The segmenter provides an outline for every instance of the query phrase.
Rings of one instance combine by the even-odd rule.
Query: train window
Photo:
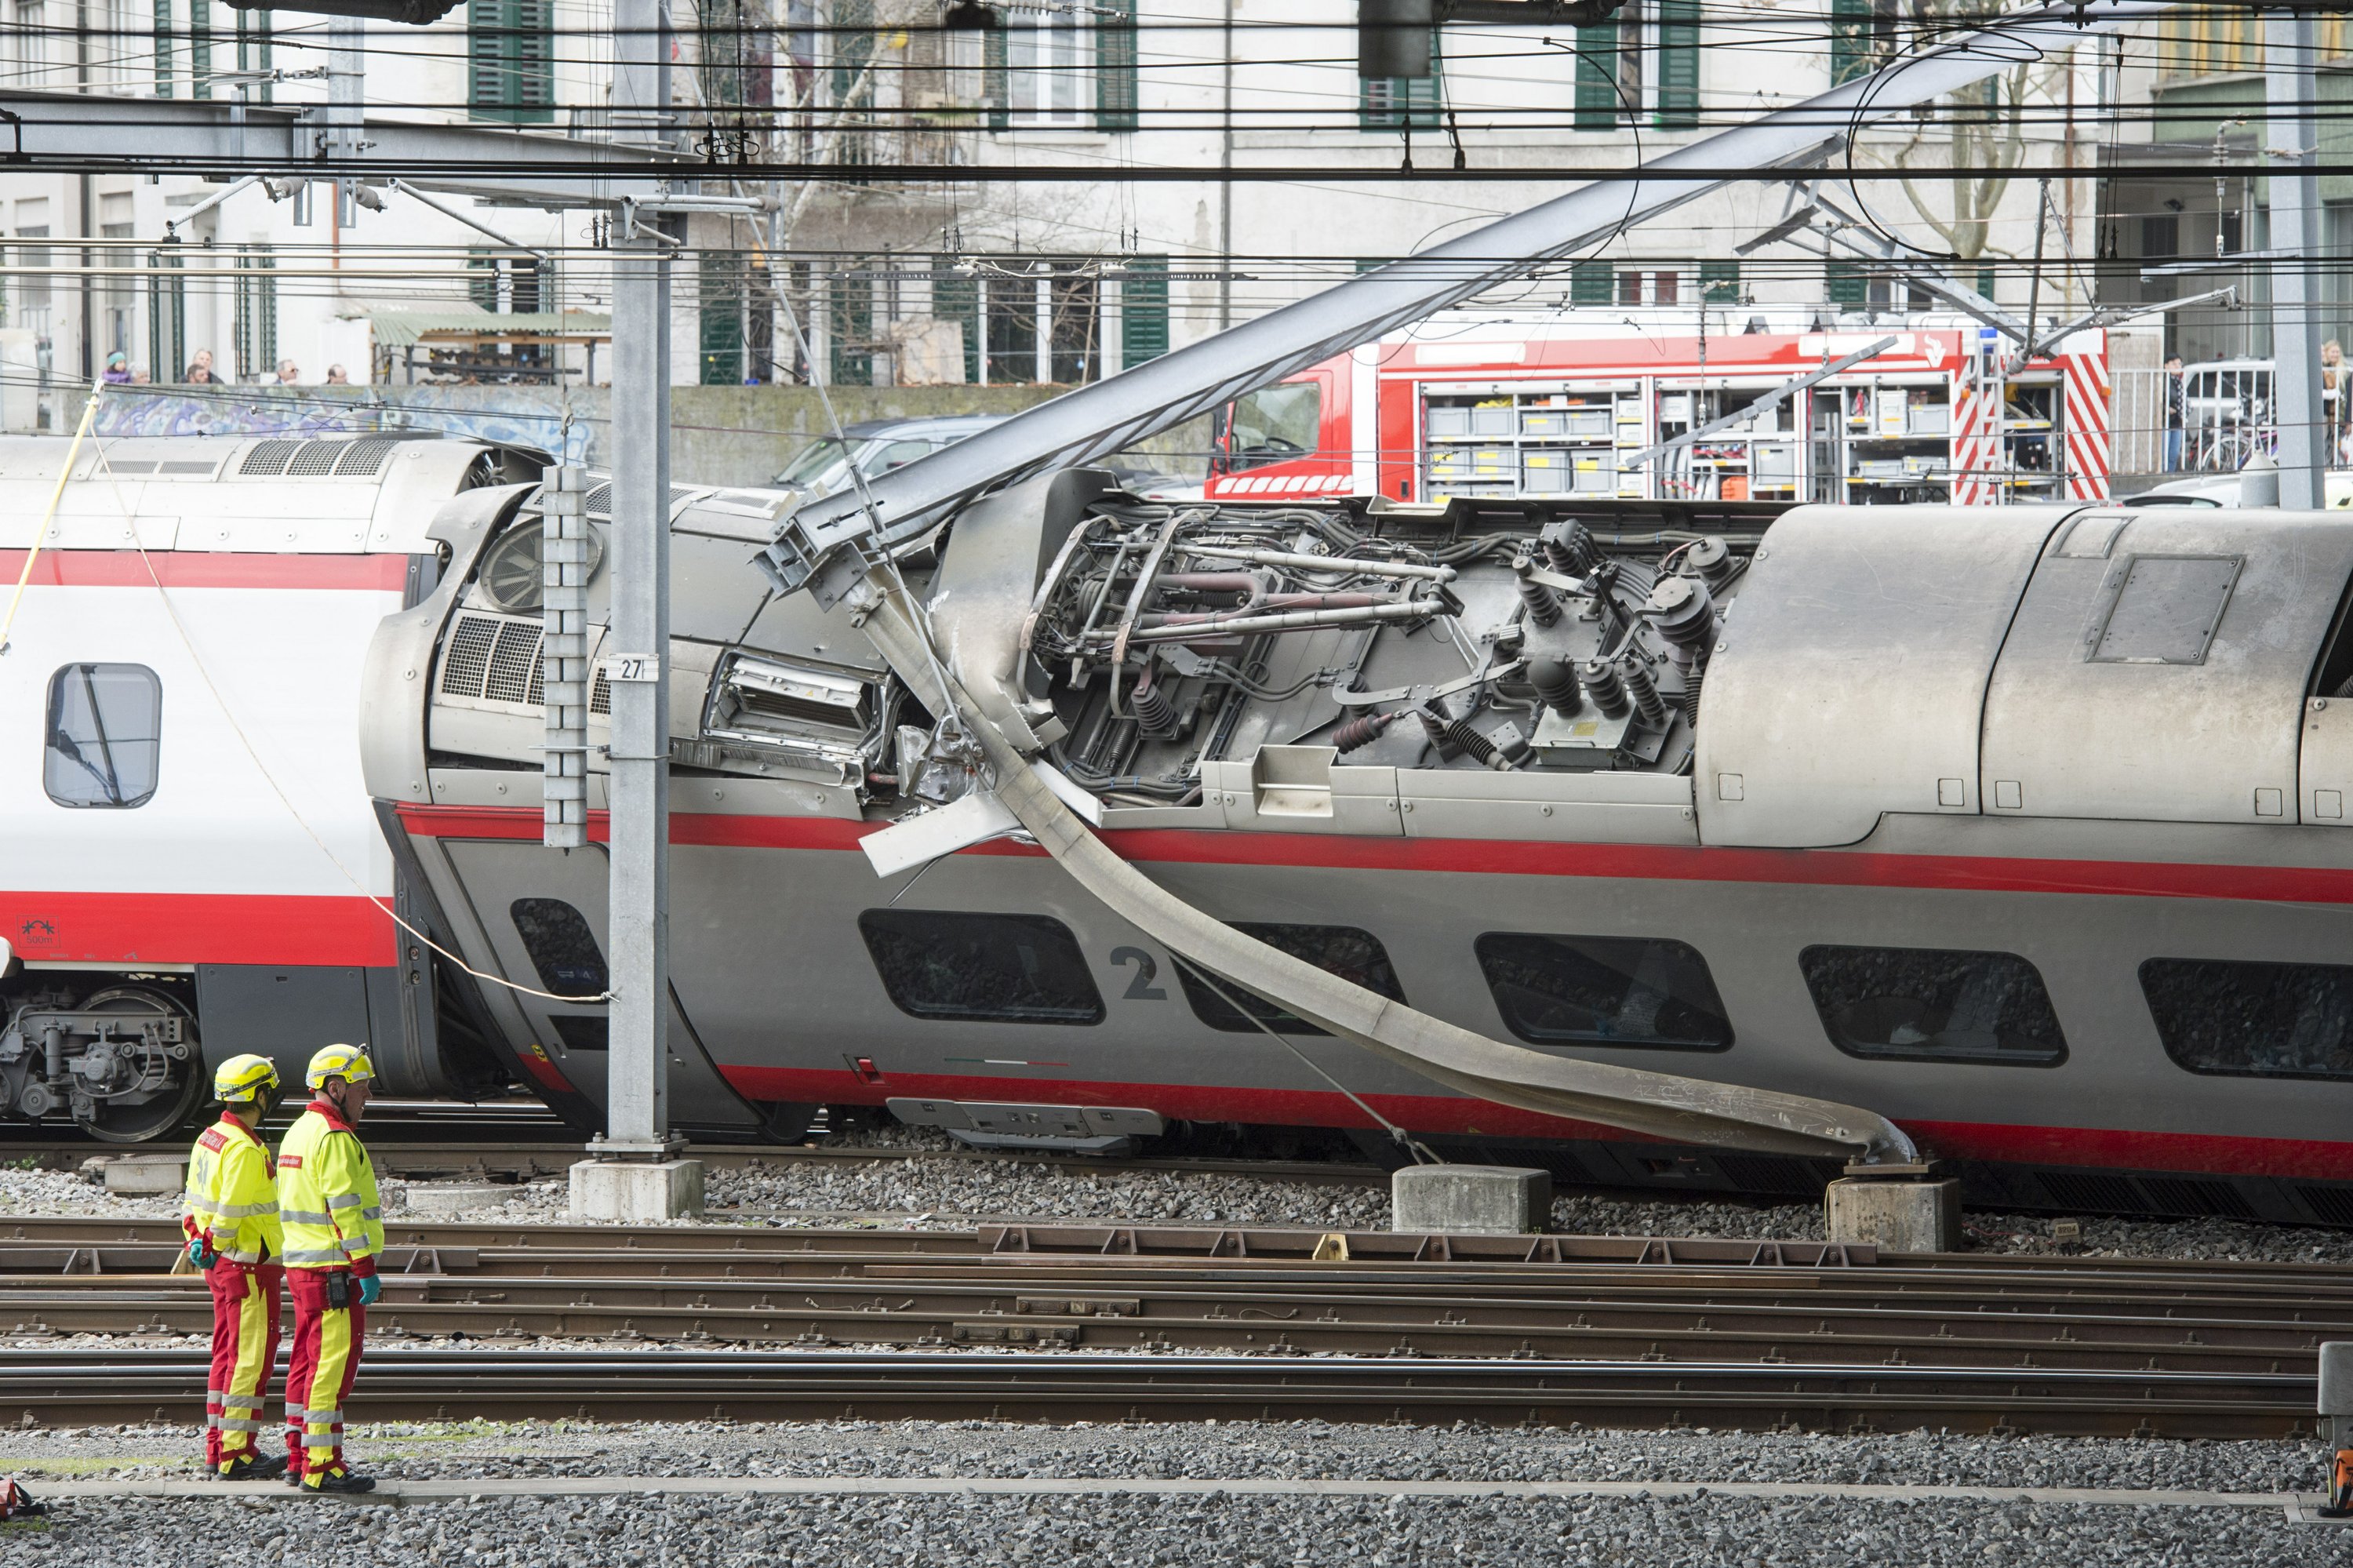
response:
[[[2010,953],[1812,945],[1799,956],[1801,970],[1830,1041],[1841,1051],[1858,1057],[1958,1063],[2055,1065],[2066,1058],[2064,1038],[2041,976],[2030,961]]]
[[[1372,933],[1355,927],[1291,924],[1235,922],[1233,928],[1305,962],[1401,1003],[1406,999],[1383,945]],[[1213,1029],[1228,1033],[1261,1033],[1261,1027],[1280,1034],[1321,1035],[1324,1031],[1222,980],[1213,982],[1180,960],[1176,969],[1195,1016]]]
[[[935,1021],[1012,1022],[1089,1026],[1103,1022],[1105,1006],[1071,930],[1059,921],[1044,916],[873,909],[860,915],[860,930],[892,1003],[914,1018]]]
[[[1496,932],[1480,936],[1473,948],[1505,1025],[1521,1039],[1541,1044],[1590,1044],[1704,1051],[1725,1051],[1733,1043],[1732,1030],[1704,959],[1688,944],[1663,938],[1587,937]]]
[[[578,910],[565,901],[547,898],[520,898],[511,905],[511,916],[545,990],[566,997],[586,999],[600,996],[608,987],[608,969],[591,928]]]
[[[74,663],[58,668],[50,680],[47,696],[44,767],[44,788],[54,803],[69,808],[137,808],[151,799],[157,787],[160,755],[161,683],[153,669],[131,663]]]
[[[549,1018],[562,1044],[567,1052],[607,1052],[609,1048],[609,1018],[603,1014],[551,1014]]]
[[[2353,967],[2272,962],[2152,959],[2139,966],[2140,983],[2165,1051],[2180,1067],[2200,1074],[2294,1078],[2353,1079]]]

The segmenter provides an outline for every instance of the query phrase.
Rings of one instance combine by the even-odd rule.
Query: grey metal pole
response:
[[[610,1002],[607,1142],[610,1153],[645,1155],[659,1151],[668,1139],[668,753],[670,403],[670,266],[667,245],[649,228],[658,220],[625,203],[615,227],[613,302],[611,630],[605,664],[610,686]],[[668,107],[663,90],[664,16],[660,0],[615,0],[614,24],[617,63],[613,132],[617,143],[655,143],[667,135]]]
[[[2316,167],[2315,28],[2311,15],[2268,9],[2264,16],[2267,151],[2274,172],[2270,177],[2270,266],[2280,503],[2289,509],[2316,509],[2324,504],[2323,468],[2329,460],[2320,397],[2315,287],[2321,211]]]

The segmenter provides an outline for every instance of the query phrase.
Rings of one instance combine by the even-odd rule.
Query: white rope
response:
[[[593,996],[568,996],[533,988],[475,968],[416,927],[366,887],[312,826],[283,789],[240,724],[211,674],[138,534],[137,518],[124,498],[101,441],[97,446],[99,468],[104,472],[132,538],[185,651],[232,732],[266,784],[301,831],[352,887],[399,928],[475,979],[523,994],[562,1003],[591,1005],[610,1001],[615,995],[609,990]]]

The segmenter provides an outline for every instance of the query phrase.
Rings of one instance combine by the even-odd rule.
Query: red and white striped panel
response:
[[[1964,376],[1957,381],[1953,427],[1953,481],[1950,496],[1955,505],[1992,505],[1999,498],[2000,445],[1997,428],[1996,401],[1974,376]]]
[[[2109,426],[2110,389],[2105,349],[2059,356],[2063,374],[2069,497],[2083,502],[2106,500],[2110,494],[2111,440]]]

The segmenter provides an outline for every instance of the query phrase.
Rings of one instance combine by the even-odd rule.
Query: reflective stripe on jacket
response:
[[[184,1203],[184,1229],[191,1238],[210,1234],[215,1251],[230,1261],[249,1266],[282,1254],[283,1241],[272,1159],[258,1135],[227,1116],[201,1134],[191,1150]]]
[[[379,1196],[370,1158],[355,1133],[324,1101],[313,1101],[287,1134],[280,1146],[278,1186],[285,1243],[284,1262],[293,1267],[337,1267],[374,1258],[385,1245]]]

